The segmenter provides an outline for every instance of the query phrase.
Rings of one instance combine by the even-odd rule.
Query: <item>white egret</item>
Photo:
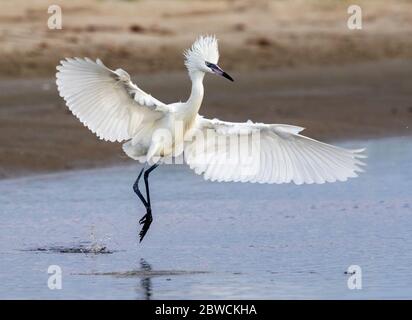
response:
[[[362,171],[361,166],[362,150],[349,150],[320,142],[298,134],[303,128],[290,125],[254,123],[250,121],[243,123],[236,123],[206,119],[198,114],[204,94],[203,80],[206,73],[218,74],[232,81],[234,80],[216,64],[219,57],[217,39],[213,36],[201,36],[194,43],[191,48],[185,51],[185,63],[192,83],[191,94],[187,101],[169,104],[165,104],[148,94],[132,83],[129,74],[122,69],[112,70],[106,67],[98,58],[95,62],[87,58],[66,58],[57,68],[56,81],[59,92],[74,115],[86,126],[100,138],[109,141],[126,141],[123,145],[123,150],[129,157],[152,165],[146,170],[143,166],[133,187],[146,209],[146,213],[139,222],[144,225],[139,234],[141,242],[152,222],[152,217],[148,178],[150,173],[165,159],[183,154],[185,162],[198,174],[203,174],[205,179],[216,181],[232,181],[270,183],[319,183],[344,181]],[[242,144],[249,144],[260,147],[247,155],[247,162],[245,153],[238,152]],[[236,147],[230,153],[226,147],[232,137],[249,138],[238,140]],[[146,198],[141,194],[138,184],[144,171]],[[171,133],[169,139],[164,139],[164,135],[155,135],[160,130],[165,130]],[[176,126],[181,126],[182,135],[176,133]],[[206,131],[211,131],[215,135],[208,135]]]

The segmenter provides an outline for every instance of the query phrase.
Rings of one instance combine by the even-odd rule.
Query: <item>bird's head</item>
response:
[[[193,44],[190,49],[187,49],[184,53],[185,59],[185,63],[190,75],[196,72],[211,73],[216,74],[224,77],[234,82],[233,78],[224,71],[217,65],[219,57],[218,46],[217,40],[215,36],[200,36]]]

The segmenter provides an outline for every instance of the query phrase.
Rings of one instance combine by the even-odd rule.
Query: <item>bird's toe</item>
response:
[[[145,236],[149,228],[152,221],[153,220],[150,220],[146,221],[142,228],[142,229],[139,234],[140,240],[139,242],[141,242]]]
[[[153,220],[152,216],[151,211],[149,208],[148,211],[139,221],[140,224],[143,224],[143,226],[139,234],[140,239],[140,243],[142,241],[146,234]]]
[[[149,209],[148,212],[139,220],[139,224],[144,224],[149,221],[151,222],[152,220],[152,215]]]

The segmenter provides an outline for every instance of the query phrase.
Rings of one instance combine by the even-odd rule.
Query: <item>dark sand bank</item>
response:
[[[210,76],[205,81],[205,97],[201,112],[205,116],[234,121],[250,120],[271,123],[286,123],[306,127],[304,134],[327,141],[363,138],[410,135],[412,119],[412,62],[403,60],[396,60],[339,67],[313,67],[246,72],[232,72],[236,80],[233,84]],[[101,141],[78,121],[68,110],[59,96],[53,79],[6,79],[0,81],[0,176],[4,178],[31,172],[40,172],[98,166],[129,161],[123,153],[120,144]],[[187,75],[183,73],[139,74],[134,77],[135,82],[154,96],[167,103],[185,99],[189,95],[190,85]]]

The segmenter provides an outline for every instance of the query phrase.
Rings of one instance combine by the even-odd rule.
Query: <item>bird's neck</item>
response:
[[[203,81],[205,73],[200,71],[193,71],[191,72],[190,73],[190,78],[192,82],[191,94],[186,104],[188,109],[190,109],[186,111],[190,111],[194,113],[197,113],[201,105],[203,99],[204,93]]]

